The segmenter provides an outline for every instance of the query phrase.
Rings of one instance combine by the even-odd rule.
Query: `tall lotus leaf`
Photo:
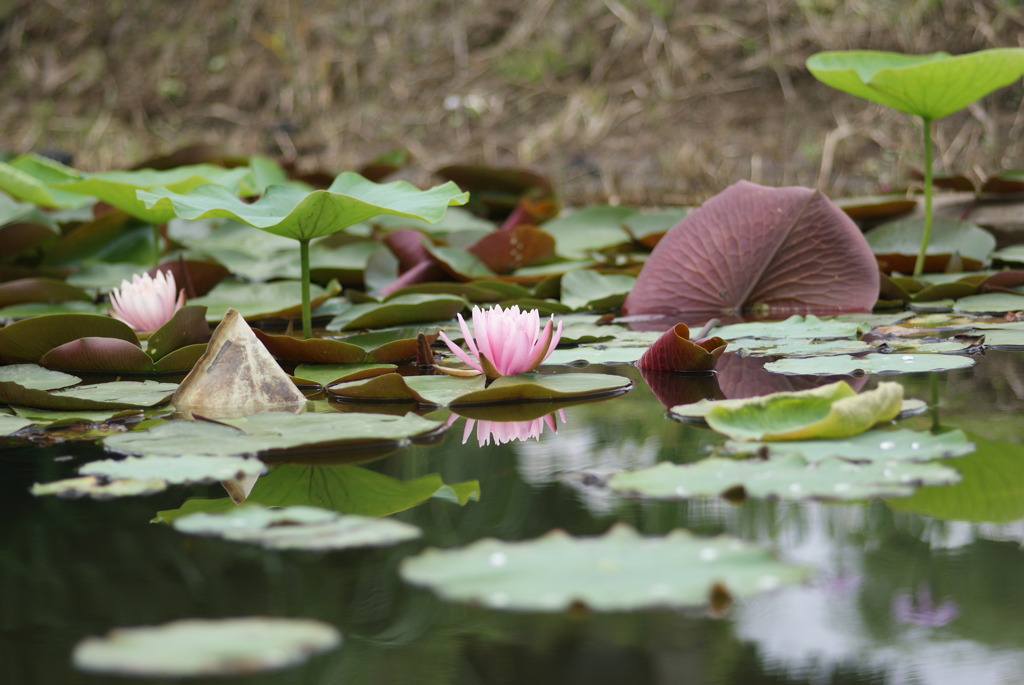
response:
[[[813,55],[807,60],[807,67],[816,78],[834,88],[929,120],[941,118],[961,109],[994,90],[1010,84],[1024,74],[1024,48],[998,48],[955,56],[940,52],[924,55],[915,55],[867,50],[824,52]]]
[[[868,311],[874,305],[879,289],[879,276],[875,258],[855,223],[819,192],[801,187],[771,188],[741,181],[708,200],[704,205],[688,214],[662,238],[645,264],[622,308],[626,314],[732,313],[765,306],[773,312],[817,310]]]
[[[381,214],[395,215],[435,222],[443,216],[448,206],[465,204],[469,195],[450,182],[422,191],[402,180],[380,185],[353,173],[347,172],[338,176],[328,189],[308,191],[298,186],[284,185],[271,185],[259,200],[248,204],[226,189],[216,185],[203,185],[181,194],[167,187],[138,191],[137,196],[150,209],[164,208],[173,210],[174,215],[188,219],[227,217],[275,234],[298,240],[307,240],[331,234]]]
[[[51,187],[52,183],[80,178],[81,174],[76,170],[49,159],[35,155],[24,155],[14,159],[10,163],[0,162],[0,189],[18,199],[48,208],[72,208],[81,207],[89,203],[89,198]]]
[[[201,164],[166,170],[143,169],[131,171],[113,171],[94,174],[84,178],[57,184],[56,189],[95,197],[142,221],[153,224],[163,224],[175,216],[171,208],[165,206],[157,207],[147,206],[137,194],[139,190],[157,187],[165,187],[171,191],[184,193],[199,185],[212,184],[227,189],[231,193],[251,194],[258,192],[253,186],[250,169],[243,167],[229,169],[207,164]]]
[[[304,337],[311,337],[309,240],[328,235],[379,215],[392,215],[435,222],[441,219],[449,206],[466,204],[469,196],[450,182],[422,191],[402,180],[382,185],[375,183],[348,171],[338,176],[327,190],[308,190],[292,185],[271,185],[255,203],[246,203],[224,188],[211,185],[198,186],[184,195],[169,188],[156,188],[151,191],[138,190],[137,197],[149,210],[170,211],[178,217],[189,219],[212,218],[230,218],[271,233],[298,240],[300,244],[300,260],[302,272],[302,316]]]

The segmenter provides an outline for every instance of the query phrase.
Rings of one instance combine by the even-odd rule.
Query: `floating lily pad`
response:
[[[72,657],[74,666],[84,671],[115,674],[122,676],[173,678],[242,675],[299,665],[315,654],[337,648],[342,637],[335,627],[323,622],[307,619],[253,617],[218,619],[187,619],[156,626],[117,628],[102,637],[89,637],[76,644]]]
[[[860,340],[838,339],[832,340],[798,339],[763,340],[751,338],[743,338],[730,343],[730,349],[734,351],[743,350],[751,356],[790,357],[816,357],[841,354],[849,355],[866,353],[875,350],[876,346]]]
[[[135,480],[162,479],[171,484],[206,483],[253,475],[260,475],[266,471],[266,467],[260,460],[234,457],[183,454],[179,456],[161,456],[149,455],[142,457],[130,457],[119,460],[100,460],[83,465],[79,470],[81,475],[95,476],[109,481],[124,479]]]
[[[742,442],[728,441],[722,446],[725,451],[732,454],[766,454],[770,457],[778,457],[796,454],[811,462],[821,461],[833,457],[839,457],[856,462],[877,461],[910,461],[921,462],[941,458],[958,457],[971,453],[976,447],[961,430],[955,430],[933,435],[928,431],[898,430],[872,430],[847,439],[764,442]]]
[[[75,376],[57,371],[50,370],[34,364],[14,364],[0,367],[0,381],[7,382],[12,382],[24,388],[35,390],[53,390],[68,387],[80,383],[81,379]]]
[[[152,359],[135,343],[115,338],[86,336],[60,345],[50,350],[39,359],[40,364],[47,367],[82,372],[89,371],[113,373],[117,372],[140,373],[154,372],[155,368]]]
[[[139,342],[136,334],[128,325],[111,317],[87,314],[55,314],[26,319],[12,323],[0,330],[0,359],[7,362],[20,362],[37,363],[45,353],[58,346],[85,337],[102,337],[119,339],[138,346]]]
[[[765,497],[796,500],[815,499],[854,500],[878,497],[897,497],[910,495],[916,486],[956,483],[959,479],[958,471],[941,465],[878,461],[856,463],[840,458],[831,458],[810,462],[795,453],[769,460],[741,461],[724,458],[709,458],[686,466],[663,462],[652,468],[613,475],[607,485],[617,493],[657,499],[677,499],[702,496]]]
[[[297,318],[300,312],[301,284],[297,281],[278,281],[270,283],[244,283],[232,281],[222,281],[205,296],[188,301],[193,305],[201,305],[207,308],[207,321],[212,322],[220,321],[229,309],[233,309],[249,320],[284,318]],[[314,310],[321,303],[338,292],[337,288],[325,289],[312,283],[311,288],[312,306]]]
[[[468,303],[460,297],[454,296],[421,294],[423,295],[403,295],[391,298],[381,303],[354,304],[330,321],[326,327],[328,331],[354,330],[372,328],[380,328],[432,321],[444,321],[454,318],[456,314],[466,308]]]
[[[648,350],[649,346],[598,344],[588,344],[576,347],[557,349],[545,359],[545,364],[554,365],[572,365],[576,366],[590,364],[630,364],[639,360]]]
[[[954,305],[953,310],[960,313],[982,314],[987,313],[1000,314],[1024,310],[1024,294],[996,293],[987,293],[960,298]]]
[[[353,515],[343,515],[334,511],[306,506],[292,506],[274,509],[246,506],[221,514],[199,512],[176,519],[173,523],[174,528],[182,533],[222,537],[229,541],[258,544],[270,549],[332,550],[391,545],[420,537],[421,531],[415,526],[392,519],[382,519]]]
[[[582,209],[544,223],[541,227],[556,239],[556,251],[560,256],[570,258],[582,258],[596,252],[629,242],[630,236],[623,227],[625,220],[636,213],[635,209],[622,206],[595,206]]]
[[[860,434],[877,424],[894,419],[901,409],[904,388],[899,383],[880,383],[876,389],[857,394],[844,380],[839,382],[805,391],[775,393],[754,398],[718,401],[706,412],[705,419],[710,427],[736,440],[787,440],[845,438]]]
[[[21,406],[13,406],[12,410],[18,416],[28,420],[35,424],[51,427],[87,423],[96,424],[142,416],[143,410],[139,409],[87,410],[58,411],[46,410]]]
[[[568,272],[561,278],[561,302],[575,310],[600,311],[617,309],[635,283],[635,277],[621,274],[602,274],[592,270],[582,269]]]
[[[332,385],[327,389],[336,396],[359,401],[413,401],[424,405],[453,406],[561,400],[585,400],[624,392],[631,387],[631,382],[625,377],[602,374],[561,374],[549,375],[534,373],[500,377],[487,385],[484,376],[461,378],[449,376],[414,376],[404,377],[397,374],[385,374],[368,380]]]
[[[336,381],[343,382],[366,379],[387,373],[395,372],[398,367],[394,364],[304,364],[295,367],[295,376],[313,381],[324,386]]]
[[[861,332],[869,330],[871,326],[855,321],[832,319],[822,319],[813,315],[794,315],[782,321],[744,323],[715,327],[709,333],[729,341],[739,338],[820,340],[854,338]]]
[[[1024,330],[1002,329],[984,329],[984,343],[985,347],[998,348],[1007,348],[1011,349],[1024,348]]]
[[[943,271],[952,255],[958,255],[964,262],[964,269],[978,269],[988,263],[989,257],[996,247],[996,241],[992,234],[977,226],[945,217],[934,217],[932,231],[928,244],[925,271]],[[914,262],[919,251],[924,227],[924,218],[910,218],[876,227],[865,234],[865,238],[878,259],[885,265],[885,271],[914,272]]]
[[[116,381],[105,383],[78,386],[65,390],[50,392],[22,387],[14,382],[0,381],[0,403],[63,411],[121,409],[156,406],[169,401],[178,384],[150,381]]]
[[[0,436],[9,436],[28,426],[33,424],[33,421],[29,419],[5,414],[0,414]]]
[[[801,581],[809,575],[808,569],[779,562],[765,549],[730,537],[700,538],[680,528],[662,537],[644,537],[625,524],[618,524],[601,537],[574,538],[558,530],[536,539],[512,543],[486,538],[461,549],[430,550],[402,562],[401,575],[409,583],[426,586],[447,600],[477,604],[494,609],[521,611],[562,611],[581,605],[596,611],[625,611],[650,608],[704,606],[715,596],[745,597]]]
[[[413,415],[395,416],[362,414],[269,412],[236,419],[223,419],[221,423],[182,420],[160,423],[146,430],[114,435],[104,439],[107,450],[123,454],[176,456],[182,454],[235,456],[272,455],[290,450],[320,449],[335,452],[364,447],[369,443],[388,443],[398,445],[413,437],[425,435],[437,430],[442,424]]]
[[[786,358],[765,364],[764,368],[774,373],[793,375],[844,375],[913,373],[951,370],[968,368],[974,365],[974,359],[961,355],[931,354],[870,354],[859,357],[841,355],[813,358]]]

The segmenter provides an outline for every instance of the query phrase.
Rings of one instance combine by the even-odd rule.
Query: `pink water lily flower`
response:
[[[464,340],[469,350],[467,354],[441,331],[439,335],[455,356],[478,372],[491,378],[528,372],[537,368],[554,350],[562,334],[562,321],[555,330],[553,315],[541,330],[538,310],[521,311],[517,305],[504,309],[497,305],[485,311],[476,306],[472,310],[473,327],[472,333],[460,313],[458,318]]]
[[[122,321],[141,333],[154,331],[170,320],[174,313],[184,305],[184,290],[178,291],[173,274],[161,270],[154,278],[147,274],[133,275],[131,283],[124,279],[119,289],[113,290],[110,294],[110,312],[113,317]]]

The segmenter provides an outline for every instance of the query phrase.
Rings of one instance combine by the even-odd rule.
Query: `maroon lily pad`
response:
[[[666,332],[648,348],[635,364],[640,370],[679,372],[712,372],[717,360],[725,350],[727,345],[726,341],[716,336],[691,341],[689,328],[683,323],[679,323]]]
[[[520,225],[492,232],[485,235],[466,250],[478,258],[496,274],[505,274],[525,266],[529,266],[554,257],[555,253],[555,240],[553,236],[535,226],[527,225]]]
[[[137,335],[128,325],[111,317],[89,314],[51,314],[28,318],[11,324],[0,330],[0,361],[17,363],[22,362],[35,363],[53,348],[83,337],[93,337],[116,338],[140,347]]]
[[[24,278],[0,284],[0,307],[32,302],[45,302],[50,303],[74,301],[92,301],[92,297],[82,289],[58,279],[46,278]]]
[[[83,337],[58,346],[50,350],[39,359],[39,364],[47,368],[69,371],[118,372],[131,372],[140,373],[151,372],[155,369],[152,359],[136,345],[120,339],[105,337]]]
[[[742,181],[726,189],[683,218],[656,246],[624,303],[623,312],[630,314],[704,313],[714,315],[763,308],[774,314],[799,311],[870,311],[879,292],[878,267],[874,256],[855,223],[819,192],[802,187],[770,188]]]
[[[229,273],[228,269],[220,263],[212,261],[179,259],[175,261],[168,262],[149,270],[149,274],[152,278],[159,270],[172,274],[178,287],[184,289],[187,299],[204,296],[226,277]]]
[[[1017,292],[1014,288],[1024,285],[1024,270],[1006,270],[998,272],[987,277],[979,284],[979,292]]]
[[[253,332],[256,336],[276,359],[283,361],[303,363],[332,364],[346,364],[359,363],[366,360],[367,354],[363,347],[337,340],[312,338],[308,339],[301,339],[286,335],[273,335],[254,328]]]
[[[0,227],[0,242],[4,247],[4,261],[26,251],[56,240],[59,234],[56,230],[44,224],[26,221],[22,221]]]

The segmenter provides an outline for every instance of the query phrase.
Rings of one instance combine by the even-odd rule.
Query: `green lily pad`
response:
[[[739,338],[780,339],[815,339],[822,340],[831,339],[854,338],[860,333],[870,329],[870,326],[855,321],[819,318],[813,315],[795,315],[779,322],[757,322],[728,325],[714,328],[707,334],[720,337],[728,341]]]
[[[640,359],[650,346],[589,344],[571,348],[564,348],[556,349],[545,361],[545,365],[572,365],[576,366],[587,364],[631,364]]]
[[[150,191],[138,191],[137,196],[150,210],[165,211],[182,218],[193,219],[222,217],[230,218],[275,234],[298,240],[307,240],[331,234],[379,215],[391,215],[435,221],[443,217],[448,206],[465,204],[469,196],[450,181],[423,192],[402,180],[379,185],[349,171],[339,175],[326,190],[309,191],[293,185],[271,185],[256,202],[246,203],[221,186],[201,185],[184,194],[165,188],[156,188]]]
[[[954,56],[941,52],[924,55],[916,55],[864,50],[825,52],[814,54],[807,61],[807,67],[820,81],[839,90],[927,119],[937,119],[962,109],[981,97],[1018,79],[1024,72],[1024,48],[998,48]]]
[[[686,466],[663,462],[652,468],[613,475],[607,484],[616,493],[656,499],[674,499],[720,495],[735,498],[741,496],[798,500],[814,499],[835,500],[857,500],[878,497],[898,497],[910,495],[916,486],[956,483],[959,478],[957,471],[942,465],[879,461],[856,463],[838,457],[810,462],[795,453],[769,460],[741,461],[725,458],[709,458]]]
[[[105,636],[85,638],[75,646],[72,656],[73,665],[80,670],[126,676],[172,678],[243,675],[293,666],[303,663],[315,654],[335,649],[341,642],[341,635],[332,625],[319,621],[307,619],[253,617],[249,618],[186,619],[160,625],[114,629]]]
[[[34,423],[32,420],[16,416],[12,416],[5,414],[0,414],[0,436],[9,436]]]
[[[839,456],[850,461],[861,462],[880,460],[887,461],[908,461],[921,462],[941,458],[959,457],[974,452],[975,446],[961,430],[954,430],[939,434],[922,431],[900,430],[873,430],[845,439],[764,442],[743,442],[727,441],[722,447],[728,453],[734,455],[766,454],[770,457],[779,457],[797,454],[809,462],[815,462]]]
[[[633,208],[622,206],[596,206],[582,209],[544,223],[541,227],[556,239],[556,251],[560,256],[572,259],[586,257],[596,252],[631,241],[630,236],[623,227],[624,222],[637,212]]]
[[[50,370],[34,364],[17,364],[0,367],[0,381],[11,382],[28,389],[37,390],[53,390],[68,387],[80,383],[81,379],[75,376],[57,371]]]
[[[301,295],[301,284],[297,281],[277,281],[270,283],[245,283],[234,281],[223,281],[211,290],[206,296],[191,299],[188,304],[205,306],[207,310],[206,317],[208,322],[216,322],[221,320],[228,309],[234,309],[248,320],[279,318],[298,318],[300,309]],[[329,297],[337,293],[337,289],[325,289],[313,283],[310,287],[313,309]]]
[[[115,460],[100,460],[83,465],[79,470],[81,475],[94,476],[108,481],[125,479],[132,480],[162,479],[171,484],[186,484],[215,482],[241,477],[259,475],[266,471],[266,466],[260,460],[247,458],[183,454],[179,456],[159,456],[151,455]]]
[[[999,314],[1024,310],[1024,294],[996,293],[986,293],[961,298],[955,303],[953,308],[955,312],[964,313],[981,314],[988,313]]]
[[[595,271],[585,269],[566,272],[561,278],[562,303],[576,310],[601,311],[616,309],[620,306],[631,288],[635,283],[636,277],[618,274],[602,274]]]
[[[700,538],[680,528],[662,537],[644,537],[625,524],[618,524],[601,537],[574,538],[559,530],[533,540],[514,542],[484,539],[460,549],[430,549],[403,562],[400,573],[407,582],[428,587],[447,600],[475,604],[494,609],[521,611],[565,611],[577,605],[604,612],[664,607],[704,606],[717,596],[745,597],[802,581],[810,574],[808,569],[778,562],[768,550],[730,537]]]
[[[903,386],[897,383],[880,383],[876,389],[857,394],[844,380],[835,383],[804,391],[774,393],[754,398],[717,401],[705,416],[708,425],[716,431],[723,433],[735,440],[789,440],[847,438],[864,432],[876,424],[893,420],[900,411],[903,397]]]
[[[500,377],[487,385],[484,376],[461,378],[447,376],[401,376],[397,374],[385,374],[366,380],[332,385],[327,389],[333,394],[350,400],[367,401],[414,401],[423,405],[450,406],[551,401],[556,400],[582,400],[622,393],[631,388],[631,382],[625,377],[602,374],[567,374],[545,375],[534,373]]]
[[[945,217],[934,217],[927,253],[930,258],[926,263],[926,271],[943,271],[951,255],[959,255],[964,261],[965,268],[977,270],[988,263],[990,255],[996,248],[996,239],[987,231],[977,226]],[[865,233],[865,238],[872,250],[885,265],[886,271],[912,272],[919,249],[924,228],[924,219],[915,217],[878,226]],[[939,291],[924,295],[928,299],[950,296]]]
[[[794,375],[849,375],[872,374],[894,374],[945,371],[968,368],[974,365],[974,359],[960,355],[934,354],[869,354],[859,357],[841,355],[813,358],[786,358],[765,364],[764,369],[776,373]]]
[[[168,402],[177,388],[177,384],[148,381],[141,382],[131,381],[116,381],[98,384],[77,386],[70,389],[51,392],[23,387],[14,382],[0,381],[0,402],[8,404],[63,411],[123,409],[155,406]]]
[[[34,424],[50,427],[88,423],[96,424],[142,416],[142,410],[136,409],[82,410],[61,411],[45,410],[20,406],[10,407],[17,416],[30,421]]]
[[[304,364],[295,367],[295,376],[313,381],[324,386],[336,381],[344,382],[369,378],[393,372],[398,368],[393,364]]]
[[[984,332],[985,339],[984,344],[986,348],[1007,348],[1011,349],[1024,348],[1024,330],[1018,329],[985,329]]]
[[[743,338],[730,343],[730,350],[743,350],[751,356],[757,356],[816,357],[841,354],[850,355],[866,353],[876,349],[875,345],[859,340],[837,339],[833,340],[795,339],[763,340],[754,338]]]
[[[355,330],[374,328],[381,328],[426,322],[450,320],[469,305],[465,300],[458,296],[421,294],[422,295],[401,295],[380,303],[372,302],[353,305],[331,320],[325,328],[329,331]]]
[[[420,537],[421,531],[416,526],[392,519],[382,519],[353,515],[343,515],[334,511],[306,506],[292,506],[275,509],[268,509],[252,506],[243,506],[222,514],[197,512],[177,519],[172,524],[181,533],[221,537],[230,541],[256,544],[269,549],[333,550],[392,545]]]
[[[172,318],[151,334],[147,341],[146,351],[153,360],[159,360],[177,349],[194,344],[204,343],[209,339],[210,333],[206,317],[206,311],[203,307],[190,304],[176,311]]]
[[[121,454],[174,456],[184,454],[233,456],[272,455],[290,450],[305,450],[318,449],[339,452],[349,448],[363,448],[371,443],[400,445],[409,439],[436,431],[441,424],[410,414],[403,416],[372,415],[366,414],[269,412],[236,419],[224,419],[219,423],[196,421],[170,421],[153,426],[147,430],[113,435],[104,440],[105,449]]]

